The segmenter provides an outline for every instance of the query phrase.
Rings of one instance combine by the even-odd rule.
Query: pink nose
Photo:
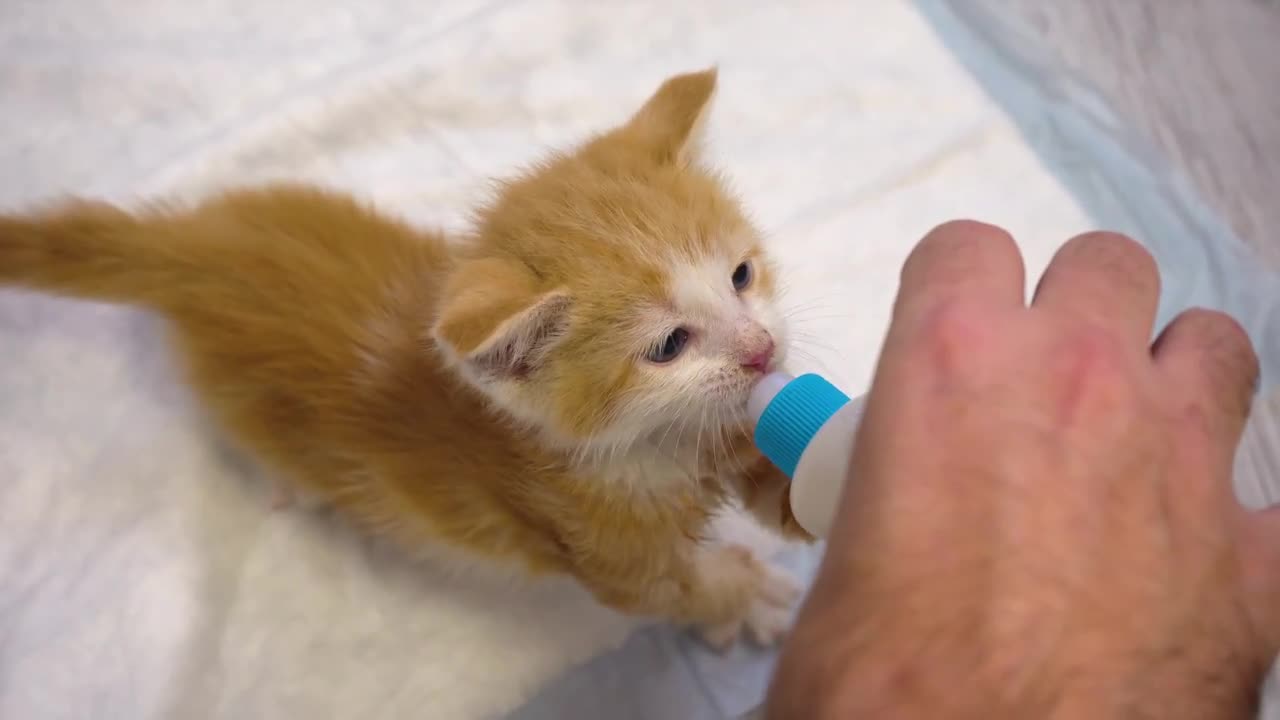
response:
[[[763,346],[746,357],[741,363],[743,368],[762,373],[767,373],[770,369],[775,353],[775,345],[772,338],[768,338]]]

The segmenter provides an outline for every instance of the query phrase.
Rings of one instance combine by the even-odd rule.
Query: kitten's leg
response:
[[[816,539],[801,527],[793,514],[790,499],[790,479],[766,458],[753,450],[743,458],[746,471],[733,477],[733,483],[739,494],[744,508],[764,526],[790,540],[813,543]]]
[[[655,561],[655,556],[605,558],[597,551],[578,566],[578,577],[605,604],[627,613],[658,616],[681,623],[694,625],[705,642],[716,650],[726,650],[744,631],[756,643],[769,646],[779,641],[789,627],[793,606],[801,591],[797,583],[783,572],[762,561],[750,549],[740,546],[704,545],[685,538],[670,550],[666,562]]]
[[[720,652],[727,651],[744,632],[756,644],[766,647],[778,644],[791,625],[794,604],[802,590],[796,581],[783,571],[762,560],[748,548],[730,545],[719,548],[718,557],[705,564],[701,572],[715,584],[717,575],[742,573],[749,578],[747,588],[742,591],[749,599],[745,606],[722,621],[703,622],[696,627],[705,644]]]

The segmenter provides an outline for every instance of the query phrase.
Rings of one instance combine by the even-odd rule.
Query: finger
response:
[[[970,300],[1020,306],[1024,303],[1025,270],[1021,253],[1011,236],[1001,228],[977,222],[961,220],[946,223],[929,232],[913,250],[903,267],[895,316],[925,312],[941,303],[956,300]]]
[[[1170,391],[1183,397],[1187,411],[1202,419],[1221,460],[1232,462],[1251,408],[1259,377],[1259,362],[1249,338],[1241,326],[1225,313],[1197,308],[1180,313],[1159,335],[1152,347],[1153,359]]]
[[[1257,631],[1265,643],[1264,654],[1269,660],[1280,653],[1280,505],[1251,512],[1246,519],[1246,531],[1241,539],[1242,545],[1244,580],[1247,604]]]
[[[1144,348],[1150,339],[1159,297],[1160,283],[1157,265],[1148,251],[1135,241],[1116,233],[1094,232],[1073,237],[1058,250],[1041,279],[1032,301],[1032,307],[1075,315],[1097,326],[1113,329],[1122,337],[1139,340]]]

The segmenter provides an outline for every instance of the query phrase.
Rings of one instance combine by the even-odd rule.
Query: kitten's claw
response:
[[[794,604],[802,592],[801,586],[785,571],[759,559],[749,549],[736,546],[727,549],[726,555],[745,565],[754,580],[747,585],[752,597],[743,615],[726,622],[704,626],[698,630],[703,642],[716,652],[726,653],[743,634],[753,643],[761,647],[771,647],[779,643],[790,628]]]

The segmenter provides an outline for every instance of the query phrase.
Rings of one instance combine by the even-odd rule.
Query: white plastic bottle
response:
[[[846,394],[818,375],[808,374],[793,378],[784,374],[776,373],[765,376],[751,394],[748,405],[749,414],[755,424],[754,440],[761,452],[791,479],[790,500],[793,513],[798,523],[813,536],[824,539],[829,532],[837,510],[857,429],[862,417],[864,398],[850,399]]]

